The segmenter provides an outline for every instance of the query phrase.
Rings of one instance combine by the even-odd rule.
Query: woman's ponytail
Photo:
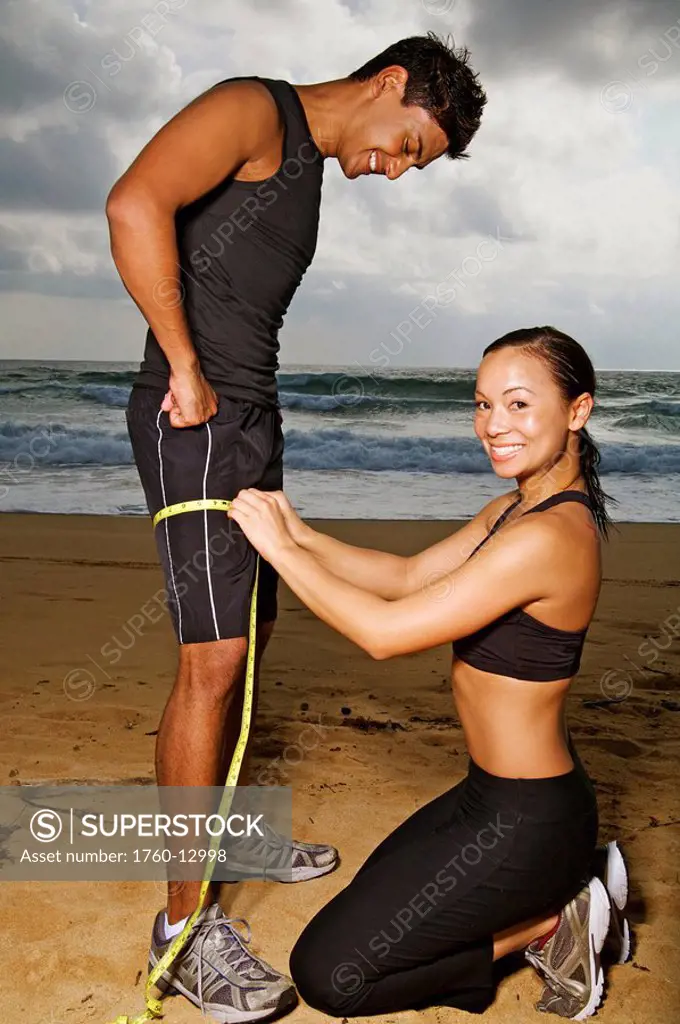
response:
[[[607,538],[611,520],[606,509],[606,500],[612,501],[616,500],[606,495],[601,486],[598,467],[600,462],[600,450],[585,427],[579,431],[580,449],[580,468],[585,481],[595,520],[602,535]]]

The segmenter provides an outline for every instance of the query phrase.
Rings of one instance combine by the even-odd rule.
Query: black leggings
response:
[[[472,1012],[482,1013],[494,999],[493,934],[534,917],[553,914],[570,901],[588,880],[599,826],[594,789],[573,749],[575,768],[567,774],[538,780],[494,777],[471,761],[467,778],[416,812],[381,843],[348,885],[315,916],[297,941],[290,958],[291,975],[306,1003],[331,1016],[364,1016],[444,1005]]]

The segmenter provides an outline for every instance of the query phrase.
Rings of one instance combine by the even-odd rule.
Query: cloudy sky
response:
[[[680,369],[680,184],[680,4],[675,0],[338,0],[118,0],[3,0],[0,49],[0,358],[137,360],[141,355],[145,325],[118,280],[110,257],[104,203],[110,187],[153,133],[182,106],[216,81],[234,74],[255,74],[305,83],[341,77],[402,36],[433,30],[469,47],[490,100],[468,161],[442,161],[393,183],[380,178],[346,181],[334,160],[327,160],[317,256],[293,302],[282,335],[282,363],[374,364],[376,349],[390,350],[392,366],[476,366],[482,347],[499,334],[523,326],[549,322],[578,337],[599,368]],[[446,281],[448,302],[426,315],[423,303]]]

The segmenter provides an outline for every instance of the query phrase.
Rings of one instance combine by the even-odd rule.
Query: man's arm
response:
[[[124,284],[150,326],[170,365],[170,388],[176,403],[169,416],[173,426],[189,426],[207,421],[218,409],[214,393],[203,377],[182,302],[175,220],[177,211],[203,195],[240,168],[265,156],[281,134],[279,113],[273,98],[263,86],[250,82],[234,82],[215,87],[185,107],[152,138],[109,194],[106,210],[110,228],[112,256]]]

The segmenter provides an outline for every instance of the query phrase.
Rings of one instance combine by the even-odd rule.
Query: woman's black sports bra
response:
[[[519,608],[515,608],[479,630],[453,642],[455,656],[473,667],[495,674],[533,681],[552,681],[571,677],[578,671],[587,630],[569,631],[546,625]],[[591,502],[584,493],[574,490],[565,490],[549,497],[524,514],[541,511],[566,501],[579,501],[592,511]],[[479,545],[475,548],[470,557],[489,539],[521,501],[521,497],[505,510]]]

